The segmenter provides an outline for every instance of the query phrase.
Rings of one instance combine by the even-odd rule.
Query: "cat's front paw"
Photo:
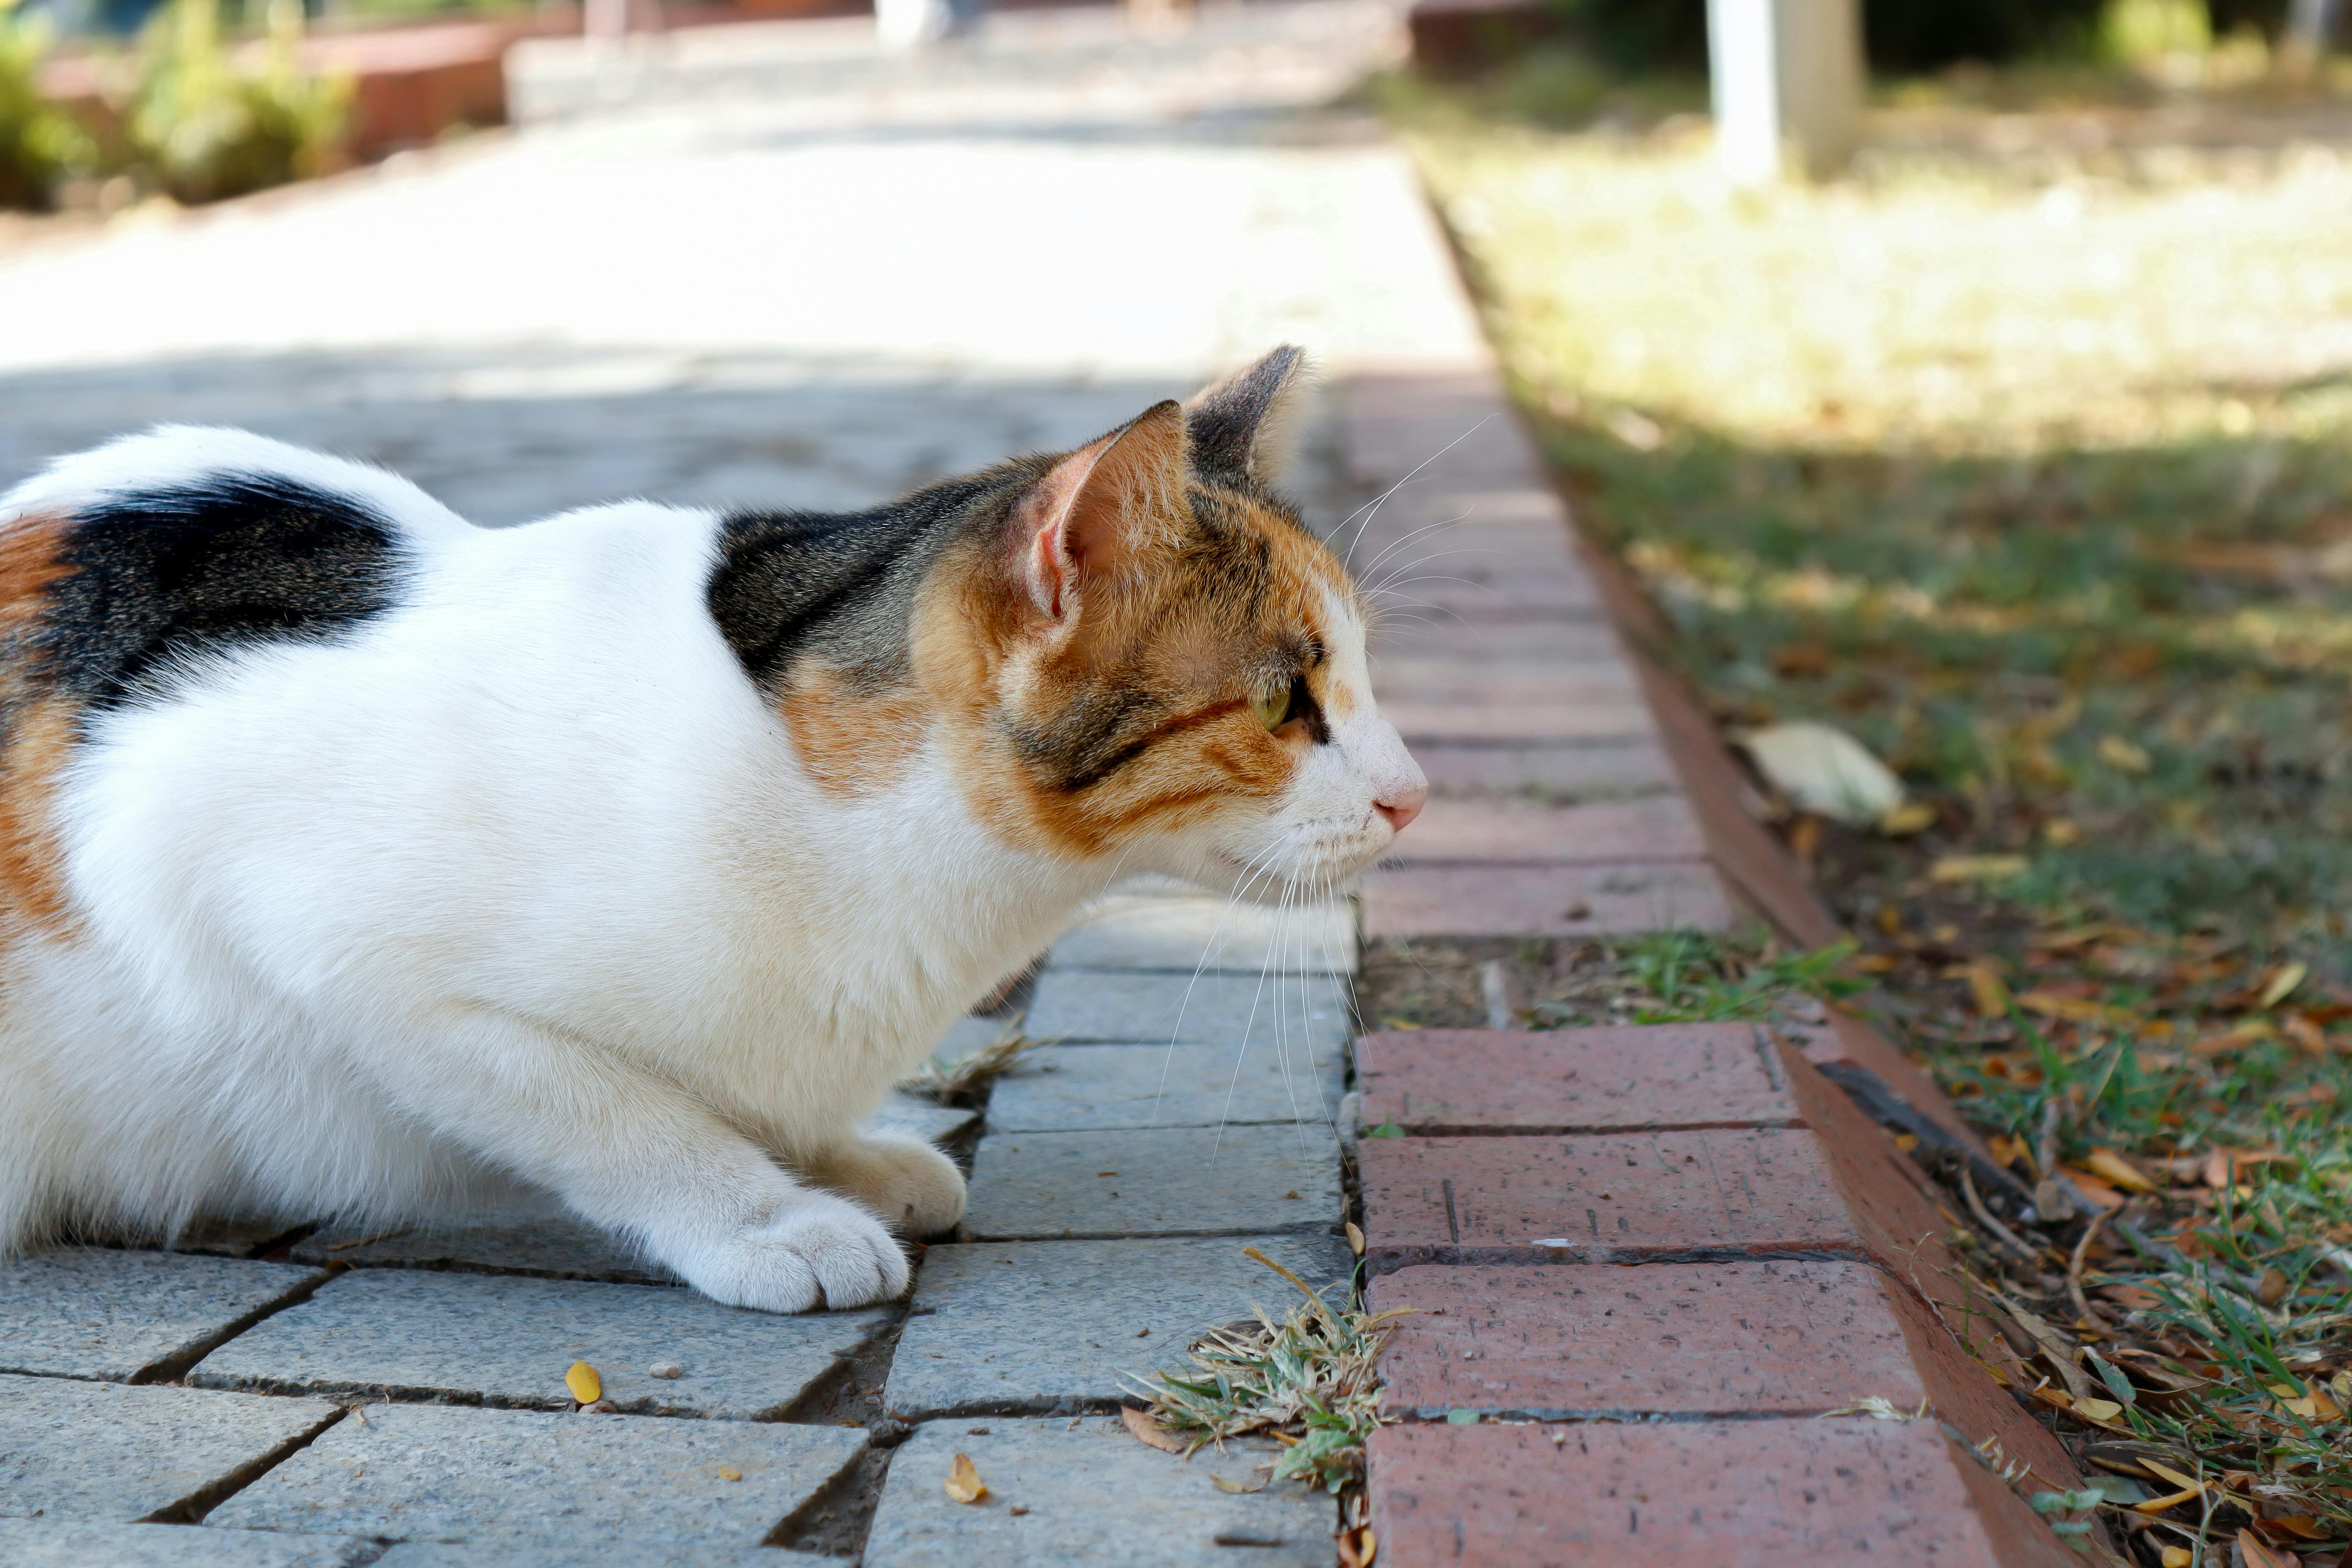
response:
[[[851,1196],[884,1219],[893,1230],[903,1236],[926,1237],[947,1233],[961,1220],[966,1203],[966,1181],[952,1161],[930,1144],[913,1138],[887,1136],[862,1139],[814,1164],[813,1178]]]
[[[840,1198],[814,1194],[764,1226],[738,1232],[700,1258],[678,1260],[675,1265],[689,1285],[724,1304],[786,1313],[860,1306],[894,1298],[908,1289],[908,1265],[896,1240],[869,1213]]]

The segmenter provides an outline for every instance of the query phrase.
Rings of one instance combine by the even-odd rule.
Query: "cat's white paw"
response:
[[[689,1285],[724,1304],[789,1313],[825,1307],[842,1309],[890,1300],[907,1289],[910,1269],[896,1240],[872,1215],[853,1204],[828,1195],[810,1195],[765,1226],[739,1232],[702,1257],[676,1265]]]
[[[861,1140],[822,1163],[815,1179],[853,1197],[902,1236],[936,1236],[952,1229],[964,1212],[967,1183],[952,1161],[930,1144],[912,1138],[885,1136]]]

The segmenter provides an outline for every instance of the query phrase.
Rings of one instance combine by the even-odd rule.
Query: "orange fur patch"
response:
[[[930,706],[912,686],[899,686],[872,696],[856,692],[833,669],[810,658],[793,665],[780,707],[803,766],[823,791],[844,799],[884,789],[896,778],[929,725]]]
[[[61,878],[61,853],[53,816],[55,782],[74,744],[76,709],[51,692],[40,678],[39,656],[31,645],[46,605],[46,589],[70,570],[58,559],[67,521],[54,517],[24,517],[0,529],[0,905],[27,921],[55,930],[68,923],[69,912]]]

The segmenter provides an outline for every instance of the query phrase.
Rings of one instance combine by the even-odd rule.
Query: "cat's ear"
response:
[[[1058,462],[1022,500],[1015,510],[1014,540],[1018,574],[1035,608],[1050,620],[1068,616],[1085,583],[1114,579],[1135,557],[1161,519],[1181,505],[1187,477],[1187,422],[1181,405],[1170,399]]]
[[[1308,378],[1306,356],[1299,347],[1283,344],[1247,368],[1197,395],[1187,405],[1194,469],[1206,480],[1230,486],[1272,486],[1292,453],[1298,412]]]

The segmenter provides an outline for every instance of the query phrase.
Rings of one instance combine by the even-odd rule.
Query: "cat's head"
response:
[[[986,821],[1052,852],[1167,872],[1255,899],[1326,889],[1379,857],[1424,803],[1426,781],[1393,727],[1381,715],[1368,678],[1366,605],[1340,563],[1272,487],[1303,383],[1303,355],[1286,346],[1184,405],[1165,401],[1073,453],[1041,460],[968,572],[962,607],[979,660],[967,791]]]

